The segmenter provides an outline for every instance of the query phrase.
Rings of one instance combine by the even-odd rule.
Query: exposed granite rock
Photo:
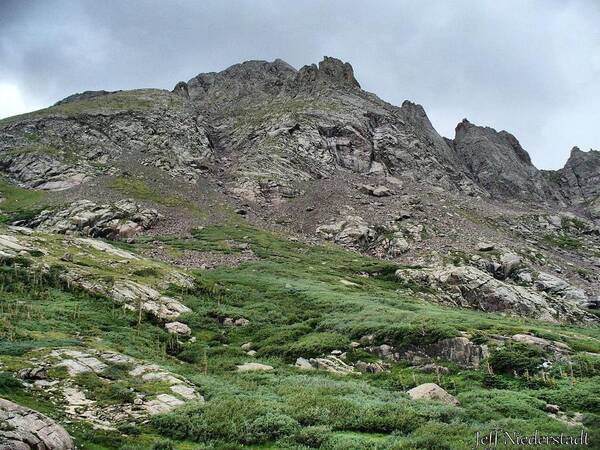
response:
[[[359,216],[346,216],[343,220],[327,225],[319,226],[316,230],[317,233],[323,235],[326,239],[330,239],[340,244],[352,247],[366,247],[374,238],[376,234],[374,229],[370,227],[368,223]]]
[[[134,311],[140,308],[145,312],[148,313],[161,320],[171,320],[176,318],[183,313],[192,311],[184,305],[178,300],[174,298],[161,295],[159,292],[152,288],[129,280],[119,280],[114,283],[110,292],[111,298],[117,302],[122,304],[127,308]]]
[[[570,157],[563,168],[557,171],[545,171],[544,174],[549,181],[557,184],[563,196],[568,199],[571,204],[580,206],[586,209],[594,219],[600,219],[600,151],[594,150],[587,152],[581,151],[578,147],[574,147],[571,151]]]
[[[180,96],[164,91],[147,89],[100,94],[77,94],[52,107],[22,116],[17,120],[0,121],[0,170],[23,186],[49,190],[62,190],[75,186],[98,174],[112,174],[130,170],[139,164],[155,166],[184,181],[195,182],[207,169],[213,161],[213,151],[203,118],[191,113]]]
[[[17,256],[21,256],[25,255],[29,256],[37,254],[41,252],[39,249],[34,247],[30,244],[12,235],[6,234],[0,234],[0,258],[13,258]]]
[[[493,196],[506,198],[537,201],[547,201],[551,188],[539,170],[534,167],[528,154],[513,135],[505,131],[498,132],[490,127],[484,127],[476,126],[465,119],[457,125],[453,146],[458,156],[465,161],[471,174],[478,184]]]
[[[34,153],[30,154],[24,153],[4,153],[0,158],[0,170],[4,172],[8,177],[14,179],[23,186],[42,190],[55,191],[65,190],[80,184],[89,177],[89,170],[85,165],[81,167],[77,167],[71,164],[58,160],[46,155]],[[1,149],[1,133],[0,135],[0,151]]]
[[[588,297],[582,289],[576,288],[566,281],[548,273],[540,272],[537,277],[534,283],[535,288],[541,291],[546,292],[551,295],[579,304],[583,304],[588,301]]]
[[[526,344],[535,346],[552,353],[556,355],[567,355],[573,352],[572,351],[569,346],[563,343],[542,338],[527,334],[516,334],[511,337],[512,340]]]
[[[195,182],[210,169],[224,172],[232,182],[228,189],[248,199],[269,201],[295,191],[297,183],[322,178],[344,169],[367,175],[400,175],[404,178],[446,191],[587,208],[594,215],[600,214],[599,172],[598,152],[583,153],[576,148],[564,169],[542,173],[533,166],[527,153],[510,133],[477,126],[465,120],[458,125],[454,140],[443,138],[435,131],[422,106],[406,101],[400,106],[394,106],[361,89],[350,64],[331,57],[325,57],[320,63],[304,66],[299,71],[283,61],[249,61],[232,66],[220,72],[200,74],[186,82],[178,82],[172,92],[150,89],[118,92],[88,91],[70,96],[49,108],[0,122],[0,169],[24,186],[55,190],[73,187],[99,174],[122,173],[139,164],[157,167],[182,180]]]
[[[432,127],[422,107],[406,101],[401,107],[395,107],[360,89],[349,64],[327,57],[318,65],[306,66],[298,71],[282,61],[250,61],[235,65],[219,73],[200,74],[186,83],[190,101],[213,126],[217,132],[211,136],[216,146],[229,150],[228,170],[235,178],[234,192],[248,199],[259,200],[265,197],[261,184],[273,182],[283,186],[292,186],[295,182],[312,180],[331,175],[340,169],[366,174],[386,174],[396,172],[416,181],[427,180],[443,188],[454,190],[467,188],[474,192],[476,188],[464,173],[463,165],[453,151]]]
[[[273,370],[272,366],[259,363],[243,363],[245,364],[237,365],[236,367],[238,372],[243,372],[264,371],[268,371]]]
[[[424,383],[406,392],[412,400],[430,400],[437,401],[451,405],[456,406],[460,404],[457,399],[435,383]]]
[[[475,368],[479,367],[483,360],[489,356],[489,351],[486,345],[473,344],[467,337],[455,337],[441,340],[435,343],[416,347],[414,346],[404,349],[398,353],[400,359],[412,361],[416,358],[419,363],[423,363],[427,359],[439,359],[451,361],[461,367],[470,368]]]
[[[42,211],[39,215],[32,219],[18,224],[32,228],[60,234],[75,234],[112,239],[132,237],[140,231],[149,229],[156,224],[160,216],[155,209],[145,208],[130,199],[124,199],[112,204],[100,205],[88,200],[80,200],[75,202],[68,207],[57,211],[49,210]]]
[[[42,379],[26,379],[24,385],[34,396],[42,392],[60,400],[60,405],[68,416],[88,422],[97,428],[114,430],[118,424],[132,420],[144,420],[153,415],[168,412],[189,401],[205,401],[193,384],[184,378],[154,364],[150,364],[121,353],[89,348],[59,348],[47,353],[32,354],[32,360],[36,361],[37,366],[30,368],[30,371],[45,371],[49,374]],[[88,395],[86,386],[79,383],[81,374],[96,374],[105,384],[135,385],[133,380],[145,382],[159,382],[158,392],[152,394],[135,391],[131,387],[129,392],[136,397],[133,402],[125,399],[108,405],[100,405]],[[66,375],[53,377],[50,368],[66,368]],[[115,368],[120,369],[107,376],[108,372]],[[2,434],[0,425],[0,440]]]
[[[68,450],[75,449],[74,442],[64,428],[43,414],[21,406],[4,399],[0,399],[0,448],[10,450]]]
[[[488,312],[500,312],[515,316],[531,317],[552,322],[564,321],[571,322],[597,322],[597,318],[583,310],[573,301],[566,298],[540,294],[527,288],[506,283],[474,267],[466,266],[448,266],[428,269],[401,269],[396,272],[398,279],[437,289],[440,298],[454,305],[482,310]]]

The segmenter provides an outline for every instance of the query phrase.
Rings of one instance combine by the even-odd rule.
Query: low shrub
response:
[[[151,449],[154,450],[175,450],[175,446],[173,442],[169,440],[164,439],[160,439],[162,440],[155,441],[152,445]]]
[[[298,422],[289,416],[281,413],[268,413],[258,417],[249,425],[246,439],[248,443],[264,443],[269,441],[276,440],[282,437],[287,436],[296,432],[301,428]]]
[[[549,403],[557,404],[563,409],[575,411],[585,411],[600,414],[600,376],[590,378],[581,380],[574,382],[569,379],[560,380],[554,389],[546,389],[540,392],[539,396]]]
[[[9,392],[12,390],[21,388],[22,386],[21,382],[12,375],[14,374],[7,372],[0,372],[0,392]]]
[[[186,344],[183,348],[176,356],[179,360],[192,364],[200,364],[206,361],[207,355],[206,348],[203,343],[197,342]]]
[[[546,417],[544,410],[545,402],[537,398],[527,394],[510,390],[475,390],[458,395],[467,417],[474,422],[485,422],[503,418],[512,418],[531,419],[537,417],[542,418]]]
[[[299,357],[317,357],[330,352],[336,349],[344,349],[348,347],[350,342],[348,338],[338,333],[320,332],[316,332],[302,337],[296,342],[287,345],[284,351],[285,356],[292,359]]]
[[[285,445],[291,447],[296,447],[299,445],[305,446],[311,448],[321,448],[324,444],[331,436],[331,427],[327,426],[308,426],[300,429],[289,437],[289,438],[282,442]]]
[[[527,372],[532,374],[538,371],[540,366],[544,361],[546,355],[544,351],[536,347],[516,342],[510,343],[493,351],[489,359],[489,363],[493,370],[497,372],[509,374],[515,373],[521,375]]]

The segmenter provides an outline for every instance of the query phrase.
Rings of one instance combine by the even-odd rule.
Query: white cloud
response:
[[[39,105],[27,101],[23,96],[18,86],[17,85],[5,82],[0,82],[0,119],[6,117],[24,113],[40,108]]]
[[[503,0],[421,0],[383,0],[376,2],[353,0],[173,0],[166,6],[163,0],[127,2],[16,0],[0,0],[0,81],[18,82],[26,110],[38,105],[47,106],[75,92],[101,89],[112,90],[145,87],[172,88],[177,81],[189,79],[201,72],[221,70],[230,65],[250,59],[282,59],[297,67],[319,61],[323,55],[334,56],[353,64],[358,81],[366,89],[399,106],[405,98],[422,104],[441,135],[453,138],[455,125],[466,116],[471,122],[513,132],[540,168],[558,168],[568,158],[571,146],[600,148],[597,102],[600,97],[600,0]],[[0,116],[3,112],[7,102],[0,97]]]

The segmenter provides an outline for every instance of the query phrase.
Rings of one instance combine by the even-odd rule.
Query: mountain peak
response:
[[[335,81],[355,87],[360,88],[360,85],[354,76],[353,66],[348,62],[344,62],[334,57],[324,56],[324,59],[319,64],[319,70],[326,76]]]
[[[316,85],[329,84],[338,86],[342,86],[354,88],[360,88],[360,85],[354,76],[354,72],[350,63],[345,62],[333,57],[324,56],[323,60],[319,62],[318,66],[315,64],[308,65],[301,68],[296,78],[299,84],[304,85]]]

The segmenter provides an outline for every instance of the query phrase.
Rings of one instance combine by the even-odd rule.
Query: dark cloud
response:
[[[14,113],[16,109],[44,106],[72,93],[88,89],[124,89],[142,87],[170,88],[179,80],[186,80],[200,72],[215,71],[244,60],[282,58],[297,67],[320,60],[324,54],[350,61],[362,86],[397,105],[407,98],[423,104],[439,132],[452,137],[455,124],[466,116],[473,122],[511,131],[518,137],[540,167],[555,168],[563,164],[573,144],[585,149],[599,146],[600,52],[599,1],[520,0],[396,1],[259,0],[147,1],[92,0],[70,1],[1,0],[0,5],[0,94],[18,89],[23,105],[17,106],[13,97],[0,99],[0,115]]]

